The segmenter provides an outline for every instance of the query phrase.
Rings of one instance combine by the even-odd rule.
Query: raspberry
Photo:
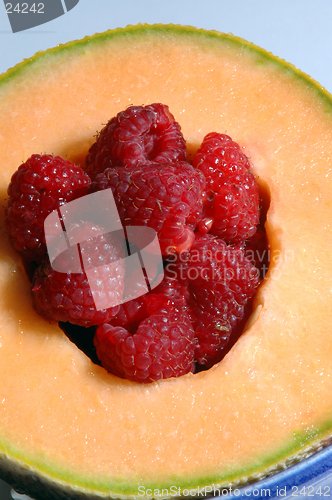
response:
[[[93,354],[106,370],[122,378],[145,383],[182,375],[210,367],[221,359],[239,337],[251,310],[251,301],[259,284],[259,271],[264,276],[268,261],[266,234],[259,226],[259,191],[247,157],[229,136],[213,132],[205,137],[191,165],[186,162],[186,145],[179,126],[166,105],[156,103],[146,106],[132,106],[109,121],[92,146],[86,159],[87,173],[67,160],[49,155],[32,155],[14,174],[8,189],[9,199],[6,211],[5,224],[16,249],[22,253],[26,267],[36,268],[32,281],[32,295],[34,308],[48,320],[63,323],[62,328],[79,332],[82,326],[93,335]],[[135,281],[135,272],[125,280],[126,230],[109,232],[93,222],[94,216],[85,204],[70,228],[66,218],[48,234],[52,249],[47,257],[44,229],[45,217],[62,205],[87,194],[111,188],[123,226],[147,226],[156,230],[165,263],[165,279],[153,290],[123,304],[128,286],[134,297],[143,283]],[[73,245],[62,251],[63,222],[66,226],[67,240]],[[93,207],[100,225],[104,223],[98,214],[103,212],[103,206]]]
[[[142,296],[120,305],[119,313],[109,322],[114,326],[120,326],[126,328],[131,334],[135,333],[140,323],[151,315],[158,312],[172,308],[176,308],[183,311],[187,306],[186,302],[187,290],[178,280],[165,275],[161,283],[152,291]]]
[[[164,278],[160,284],[151,292],[145,295],[144,299],[148,315],[150,315],[161,310],[167,310],[168,307],[175,308],[179,310],[183,310],[187,308],[187,288],[177,279],[172,277],[167,274],[167,269],[166,267]]]
[[[196,232],[196,239],[190,250],[182,254],[178,262],[169,263],[167,267],[169,275],[177,276],[187,287],[189,295],[188,301],[190,314],[198,341],[195,353],[195,357],[198,363],[206,367],[210,367],[221,359],[231,339],[231,336],[243,319],[246,311],[248,302],[253,296],[259,283],[258,270],[246,259],[242,250],[227,246],[223,240],[209,234],[205,235]]]
[[[106,168],[118,166],[130,166],[140,164],[148,165],[152,163],[170,163],[178,161],[184,161],[186,157],[186,145],[179,125],[169,110],[168,106],[159,103],[155,103],[145,107],[141,106],[132,106],[121,112],[115,117],[111,119],[105,127],[100,132],[96,142],[92,145],[86,159],[86,165],[89,173],[93,176],[97,173],[104,172]]]
[[[56,272],[51,266],[49,261],[46,257],[36,270],[32,283],[32,289],[33,303],[36,310],[48,320],[53,321],[69,322],[78,325],[87,327],[106,323],[119,312],[119,305],[98,310],[96,308],[93,294],[86,273]],[[99,234],[97,225],[89,228],[85,225],[82,229],[89,236],[84,243],[85,262],[89,262],[89,268],[94,270],[89,280],[94,285],[94,290],[98,289],[98,299],[105,303],[112,301],[121,301],[124,288],[124,264],[118,247],[109,240],[108,235],[94,236],[94,234]],[[71,258],[71,250],[68,254],[68,266]]]
[[[220,237],[228,243],[238,243],[254,235],[259,219],[259,195],[258,186],[254,176],[250,170],[249,160],[242,152],[238,144],[232,141],[229,136],[217,133],[209,133],[204,139],[193,160],[193,165],[204,173],[206,180],[206,189],[204,195],[204,216],[198,229],[203,233],[209,232]]]
[[[202,216],[202,192],[205,186],[205,179],[202,173],[184,161],[175,164],[155,165],[145,165],[109,168],[97,175],[91,187],[91,191],[98,191],[104,189],[111,188],[116,202],[122,224],[126,226],[149,226],[157,231],[162,254],[166,255],[175,250],[182,251],[190,247],[194,239],[193,232]]]
[[[249,239],[237,247],[242,248],[245,255],[259,271],[260,279],[264,279],[269,266],[270,260],[270,254],[269,247],[266,234],[264,230],[258,224],[256,233]]]
[[[142,321],[134,335],[130,334],[125,328],[108,325],[103,325],[97,328],[94,341],[98,357],[101,361],[104,368],[116,375],[137,382],[151,382],[161,379],[180,376],[194,371],[195,365],[194,361],[195,339],[194,332],[189,318],[185,311],[180,312],[173,307],[165,311],[153,314],[148,318]]]
[[[81,168],[76,166],[71,162],[58,156],[44,155],[35,154],[19,167],[12,177],[8,189],[9,198],[5,214],[5,225],[9,233],[15,249],[20,252],[26,260],[40,262],[46,252],[46,246],[44,232],[44,221],[46,216],[61,205],[86,194],[91,182],[89,177]]]

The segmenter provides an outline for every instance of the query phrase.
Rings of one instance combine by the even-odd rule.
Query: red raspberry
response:
[[[120,305],[119,313],[109,322],[114,326],[120,326],[126,328],[131,334],[135,333],[141,321],[158,312],[165,311],[171,308],[176,308],[183,311],[187,306],[186,302],[187,294],[187,288],[177,280],[166,275],[160,284],[152,291],[142,296]]]
[[[206,180],[206,189],[204,195],[204,216],[198,229],[203,233],[209,232],[220,237],[228,243],[234,243],[243,241],[254,234],[259,220],[259,195],[258,186],[254,176],[250,170],[250,165],[248,159],[242,152],[238,144],[232,141],[229,136],[217,133],[210,133],[204,139],[202,144],[193,160],[193,165],[204,173]]]
[[[26,260],[40,262],[46,252],[46,246],[44,232],[44,221],[46,216],[61,205],[86,194],[91,183],[89,176],[79,167],[75,166],[73,163],[58,156],[44,155],[35,154],[19,167],[12,177],[8,189],[9,198],[6,210],[5,225],[9,233],[15,249],[20,252]]]
[[[147,226],[155,229],[158,234],[162,254],[166,255],[175,250],[180,251],[190,248],[194,238],[193,232],[202,216],[202,192],[205,186],[205,179],[202,173],[187,163],[181,162],[176,164],[154,165],[145,165],[109,168],[103,173],[97,175],[91,187],[91,191],[98,191],[103,189],[112,188],[113,193],[123,226]]]
[[[172,277],[167,274],[167,269],[166,267],[164,278],[160,284],[151,292],[145,295],[144,299],[148,316],[162,310],[166,310],[170,307],[175,308],[181,311],[187,308],[187,302],[188,294],[186,286],[177,279]]]
[[[35,271],[32,286],[33,303],[36,310],[48,320],[53,321],[69,322],[78,325],[87,327],[106,323],[119,312],[119,305],[98,310],[96,308],[94,299],[86,273],[56,272],[46,258]],[[92,281],[94,285],[94,289],[98,289],[98,297],[107,304],[109,300],[121,301],[124,288],[124,261],[120,259],[123,255],[117,246],[106,235],[100,236],[94,236],[98,230],[97,226],[89,228],[85,227],[81,229],[90,236],[84,243],[85,262],[89,262],[89,269],[93,269]],[[68,259],[68,265],[70,265],[71,254],[69,250]]]
[[[109,121],[99,134],[97,141],[91,146],[86,161],[87,169],[92,176],[96,173],[103,172],[110,167],[142,164],[147,165],[153,163],[170,163],[178,161],[184,161],[186,157],[186,145],[179,125],[169,110],[168,106],[159,103],[155,103],[145,107],[141,106],[132,106],[121,112]]]
[[[130,334],[125,328],[108,325],[101,325],[97,329],[94,341],[98,357],[101,361],[104,368],[110,372],[123,378],[138,382],[151,382],[161,379],[180,376],[194,371],[195,365],[194,361],[195,335],[189,318],[185,311],[180,312],[176,309],[171,308],[168,310],[153,314],[148,318],[142,321],[134,335]]]
[[[258,271],[244,255],[242,250],[228,247],[223,240],[209,234],[205,235],[196,233],[196,239],[190,250],[181,255],[178,262],[173,262],[167,266],[168,273],[179,279],[188,286],[190,314],[198,341],[195,353],[195,357],[198,363],[210,367],[221,359],[233,333],[244,318],[248,301],[252,298],[259,284]]]

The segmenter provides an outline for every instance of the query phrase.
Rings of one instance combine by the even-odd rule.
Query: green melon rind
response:
[[[65,498],[82,499],[92,499],[113,497],[122,498],[145,498],[137,493],[141,483],[129,484],[127,479],[111,480],[107,478],[86,478],[74,472],[64,469],[44,456],[23,452],[0,438],[0,475],[19,489],[19,485],[24,483],[27,491],[38,499],[60,499]],[[219,45],[225,43],[232,44],[255,55],[257,64],[272,64],[283,73],[287,73],[302,86],[311,91],[322,104],[325,112],[330,115],[332,111],[332,96],[317,82],[291,64],[252,44],[238,37],[211,31],[200,30],[191,26],[163,25],[158,24],[130,26],[86,37],[36,54],[31,58],[23,61],[0,76],[0,91],[21,75],[52,57],[65,57],[80,52],[84,53],[85,49],[115,39],[133,35],[155,35],[166,34],[196,38],[203,44],[205,40]],[[258,458],[248,466],[233,470],[225,469],[216,475],[191,478],[178,476],[169,477],[162,485],[155,481],[142,485],[146,490],[159,491],[175,485],[182,491],[186,489],[197,489],[210,485],[221,486],[240,486],[256,478],[260,479],[275,470],[283,463],[290,464],[318,449],[323,441],[330,438],[332,426],[332,418],[328,418],[316,431],[294,432],[290,442],[273,455]],[[45,487],[47,491],[47,498],[45,494]]]
[[[166,34],[197,37],[206,40],[214,41],[218,43],[228,42],[229,43],[253,53],[257,56],[256,64],[270,64],[272,63],[284,72],[294,77],[307,87],[309,86],[314,93],[323,101],[326,107],[326,112],[332,113],[332,97],[330,93],[316,81],[308,75],[297,69],[294,65],[251,43],[239,37],[229,34],[216,32],[218,31],[208,31],[190,26],[156,24],[152,25],[142,24],[130,25],[125,28],[119,28],[102,33],[98,33],[92,36],[87,36],[80,40],[75,40],[49,49],[45,51],[38,52],[30,58],[24,60],[8,70],[0,76],[0,86],[19,76],[25,70],[40,62],[45,58],[52,56],[61,56],[74,50],[80,50],[84,52],[85,48],[117,38],[126,37],[131,34],[140,35],[152,34],[150,35]]]
[[[171,491],[172,485],[182,492],[191,490],[199,492],[204,487],[234,487],[239,488],[247,484],[290,466],[302,459],[306,458],[322,447],[325,443],[329,444],[332,426],[332,417],[318,429],[305,432],[294,432],[290,442],[273,455],[258,458],[249,465],[238,469],[224,468],[218,475],[187,478],[180,476],[174,475],[161,483],[156,481],[152,481],[148,483],[139,480],[134,484],[128,484],[128,479],[124,478],[116,480],[102,477],[97,479],[80,475],[62,468],[57,464],[40,454],[40,456],[24,454],[21,450],[9,443],[0,440],[0,475],[12,484],[23,484],[29,475],[35,478],[31,485],[40,481],[46,485],[47,491],[54,490],[54,495],[46,498],[59,499],[63,496],[56,496],[57,489],[72,493],[70,498],[83,498],[87,500],[101,498],[120,498],[133,499],[154,497],[150,492],[165,490]],[[43,489],[40,497],[36,495],[36,500],[45,500],[45,493]],[[38,495],[39,491],[29,489],[30,494]],[[146,496],[141,493],[148,492]]]

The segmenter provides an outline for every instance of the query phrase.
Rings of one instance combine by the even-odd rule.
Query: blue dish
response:
[[[322,500],[325,498],[332,498],[332,444],[317,452],[310,457],[292,466],[285,470],[253,484],[242,488],[235,489],[229,493],[215,491],[216,494],[215,499],[245,498],[266,499],[289,499],[300,500],[318,498]]]

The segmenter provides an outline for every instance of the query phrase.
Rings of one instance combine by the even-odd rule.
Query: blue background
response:
[[[24,59],[31,56],[36,52],[76,39],[112,28],[123,27],[129,24],[146,23],[171,23],[188,25],[230,33],[244,38],[266,49],[276,55],[290,62],[312,77],[332,93],[332,31],[331,27],[332,11],[332,2],[327,0],[179,0],[81,0],[72,10],[48,23],[22,32],[12,33],[4,4],[0,2],[0,74]],[[10,488],[0,481],[0,500],[10,500]],[[328,496],[332,498],[332,481],[328,476],[323,483],[331,486],[331,490]],[[297,498],[301,499],[314,497],[300,494]],[[61,0],[65,11],[65,2]]]

